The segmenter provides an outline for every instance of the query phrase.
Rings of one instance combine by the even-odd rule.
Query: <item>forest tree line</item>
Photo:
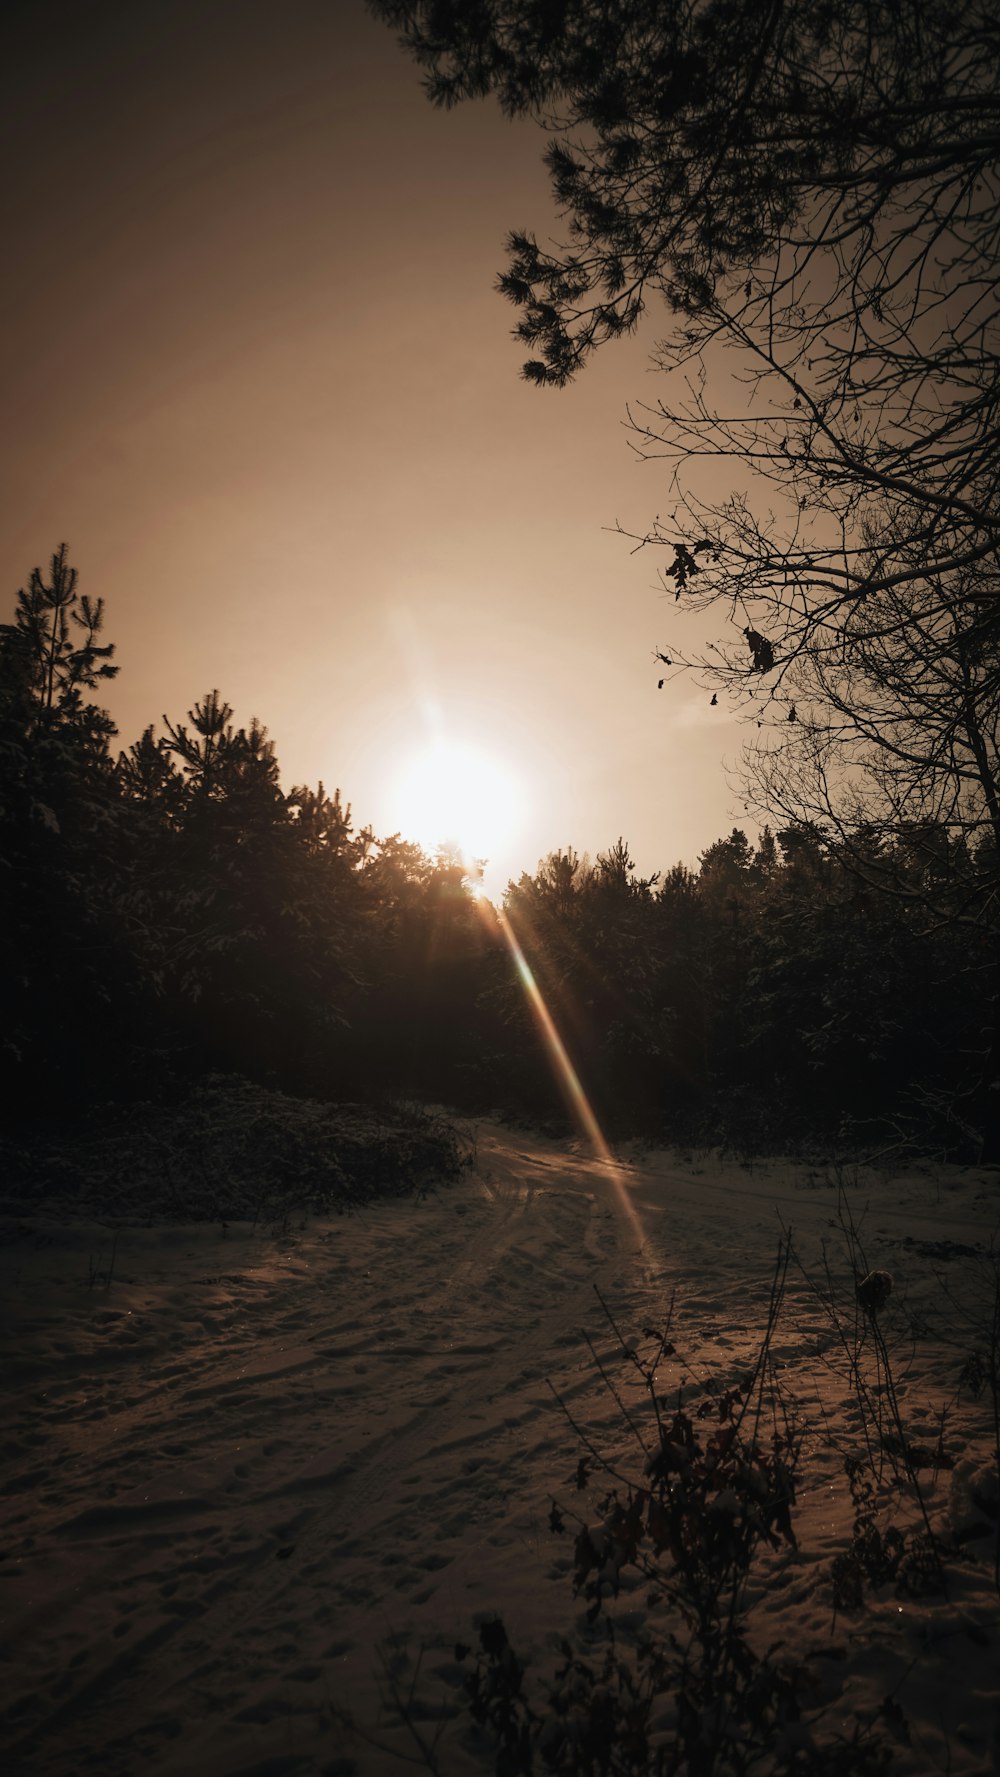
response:
[[[475,894],[457,859],[355,826],[349,806],[322,786],[282,788],[274,744],[256,719],[242,726],[217,690],[121,752],[100,688],[116,671],[100,604],[81,593],[64,547],[18,596],[13,621],[0,628],[0,793],[4,1096],[26,1117],[68,1121],[106,1106],[162,1098],[215,1071],[337,1101],[405,1094],[568,1125],[566,1109],[493,909]],[[506,890],[505,911],[606,1132],[761,1147],[834,1139],[876,1147],[906,1140],[970,1156],[992,1148],[993,950],[988,921],[967,914],[995,882],[996,860],[985,841],[975,852],[925,821],[891,835],[854,833],[849,847],[814,825],[765,829],[756,845],[739,828],[707,848],[697,864],[641,878],[622,839],[592,861],[558,850]]]

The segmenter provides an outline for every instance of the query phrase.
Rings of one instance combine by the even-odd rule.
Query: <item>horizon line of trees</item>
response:
[[[207,1072],[234,1072],[296,1092],[343,1100],[412,1093],[464,1108],[563,1121],[567,1114],[496,918],[446,853],[433,860],[397,834],[380,840],[321,784],[282,791],[274,745],[256,718],[241,726],[217,690],[120,753],[99,691],[118,670],[103,634],[104,603],[81,594],[64,545],[18,595],[13,621],[0,626],[0,943],[3,949],[2,1078],[6,1097],[24,1118],[59,1120],[177,1091]],[[994,942],[990,921],[967,912],[992,895],[998,861],[989,836],[974,843],[925,818],[852,834],[850,846],[817,823],[766,828],[755,847],[738,828],[702,852],[698,866],[640,878],[622,838],[591,862],[558,850],[507,888],[504,908],[606,1132],[773,1147],[808,1140],[920,1141],[969,1157],[996,1152],[993,1076]]]

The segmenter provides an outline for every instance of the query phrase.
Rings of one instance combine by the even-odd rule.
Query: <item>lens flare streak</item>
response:
[[[644,1236],[641,1224],[622,1180],[620,1165],[615,1160],[606,1142],[596,1117],[508,917],[502,908],[493,906],[493,911],[512,958],[532,1012],[538,1025],[557,1077],[580,1127],[592,1145],[601,1168],[614,1188],[620,1208],[640,1248],[644,1247]]]

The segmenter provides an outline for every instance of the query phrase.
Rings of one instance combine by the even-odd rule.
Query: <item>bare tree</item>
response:
[[[638,449],[671,465],[670,502],[638,543],[668,547],[666,582],[687,605],[720,607],[736,620],[737,650],[703,663],[743,697],[756,687],[755,676],[823,646],[838,650],[855,601],[995,563],[1000,531],[997,436],[1000,425],[1000,16],[991,0],[956,6],[938,0],[550,0],[371,0],[372,10],[399,30],[438,105],[494,92],[507,112],[533,114],[548,133],[546,163],[568,234],[565,247],[544,250],[528,231],[512,233],[501,288],[521,312],[515,333],[538,353],[523,368],[533,383],[565,384],[602,343],[636,326],[652,296],[664,299],[674,321],[657,357],[677,388],[653,406],[632,411]],[[719,502],[704,498],[703,460],[722,459],[740,475],[740,491]],[[714,388],[725,351],[735,351],[739,387]],[[683,648],[666,646],[667,665],[686,662]]]

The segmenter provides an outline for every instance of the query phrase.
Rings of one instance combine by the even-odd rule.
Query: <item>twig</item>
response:
[[[583,1337],[587,1344],[599,1373],[616,1403],[625,1421],[631,1429],[644,1452],[648,1455],[649,1447],[640,1428],[632,1417],[616,1386],[607,1373],[589,1335],[584,1330]]]

